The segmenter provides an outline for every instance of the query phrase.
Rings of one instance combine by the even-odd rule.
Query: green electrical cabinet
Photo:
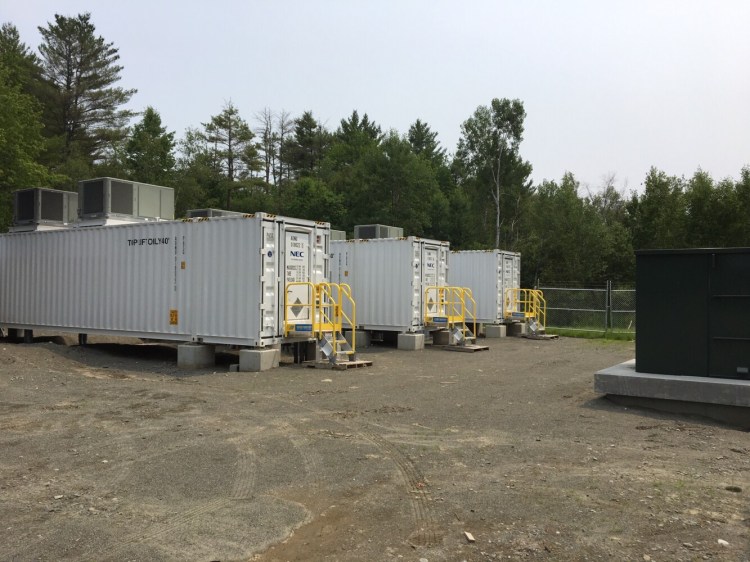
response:
[[[716,249],[643,250],[636,251],[636,371],[646,373],[750,379],[750,248],[720,248]]]

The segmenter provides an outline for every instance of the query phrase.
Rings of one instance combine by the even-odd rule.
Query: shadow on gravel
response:
[[[581,406],[586,409],[611,412],[624,413],[644,419],[655,420],[666,422],[697,424],[708,427],[720,427],[726,429],[737,429],[741,431],[748,431],[749,427],[745,408],[720,405],[699,404],[670,400],[664,400],[619,396],[602,396],[585,402]],[[643,426],[646,430],[652,426]]]

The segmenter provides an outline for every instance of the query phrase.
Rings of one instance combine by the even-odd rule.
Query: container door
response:
[[[440,275],[440,249],[433,245],[422,244],[422,282],[423,292],[426,287],[445,286],[445,274]],[[438,303],[428,302],[427,307],[429,314],[443,316],[444,312],[438,305]],[[433,291],[429,296],[430,301],[436,297],[437,293]]]
[[[280,334],[279,326],[281,326],[278,294],[279,295],[277,274],[278,268],[278,248],[276,226],[272,221],[262,221],[261,275],[260,281],[261,287],[261,337],[274,337]]]
[[[418,242],[412,242],[412,270],[413,274],[412,287],[413,291],[412,296],[412,326],[420,326],[422,323],[422,315],[424,292],[424,288],[422,276],[422,259],[421,244]]]
[[[503,254],[502,259],[503,263],[502,284],[504,297],[502,301],[505,303],[504,309],[504,314],[509,314],[513,312],[517,312],[517,307],[511,306],[511,296],[507,289],[515,289],[520,287],[516,280],[515,256],[506,254]]]
[[[289,226],[282,224],[284,245],[284,274],[286,297],[286,302],[291,305],[286,310],[287,321],[303,325],[309,325],[311,331],[313,319],[311,315],[312,309],[311,305],[314,297],[311,287],[308,283],[313,281],[314,267],[312,260],[314,249],[313,232],[309,229],[293,229]]]
[[[505,278],[505,256],[501,253],[497,253],[497,261],[495,265],[496,281],[496,319],[503,319],[505,311],[505,289],[506,285]]]
[[[717,253],[710,255],[709,276],[708,335],[708,375],[714,377],[750,379],[750,306],[750,253]]]

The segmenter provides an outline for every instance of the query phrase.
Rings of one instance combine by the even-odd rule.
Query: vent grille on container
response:
[[[134,207],[133,203],[134,197],[134,185],[130,183],[112,180],[111,183],[111,190],[110,195],[111,199],[110,206],[110,212],[113,213],[127,215],[134,215]]]
[[[64,202],[64,194],[61,192],[41,191],[39,192],[41,199],[41,214],[40,219],[44,220],[64,222],[66,221]]]
[[[198,209],[194,210],[187,210],[187,218],[204,218],[212,216],[212,214],[209,209]]]
[[[358,226],[356,238],[360,238],[364,239],[375,238],[379,237],[378,234],[378,230],[379,230],[377,225],[368,225],[364,226]]]
[[[88,215],[101,214],[105,213],[105,205],[104,180],[98,180],[83,183],[83,193],[82,191],[83,200],[81,204],[82,208],[82,215]]]
[[[16,201],[15,205],[16,213],[15,223],[19,224],[23,222],[32,222],[35,218],[35,192],[32,190],[27,190],[23,191],[15,192]]]

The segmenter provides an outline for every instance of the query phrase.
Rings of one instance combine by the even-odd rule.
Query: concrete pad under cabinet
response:
[[[640,373],[635,370],[635,360],[631,360],[595,373],[594,388],[596,392],[610,396],[614,401],[625,405],[650,408],[677,413],[699,415],[744,427],[750,427],[750,381],[709,377],[682,376],[646,373]]]

